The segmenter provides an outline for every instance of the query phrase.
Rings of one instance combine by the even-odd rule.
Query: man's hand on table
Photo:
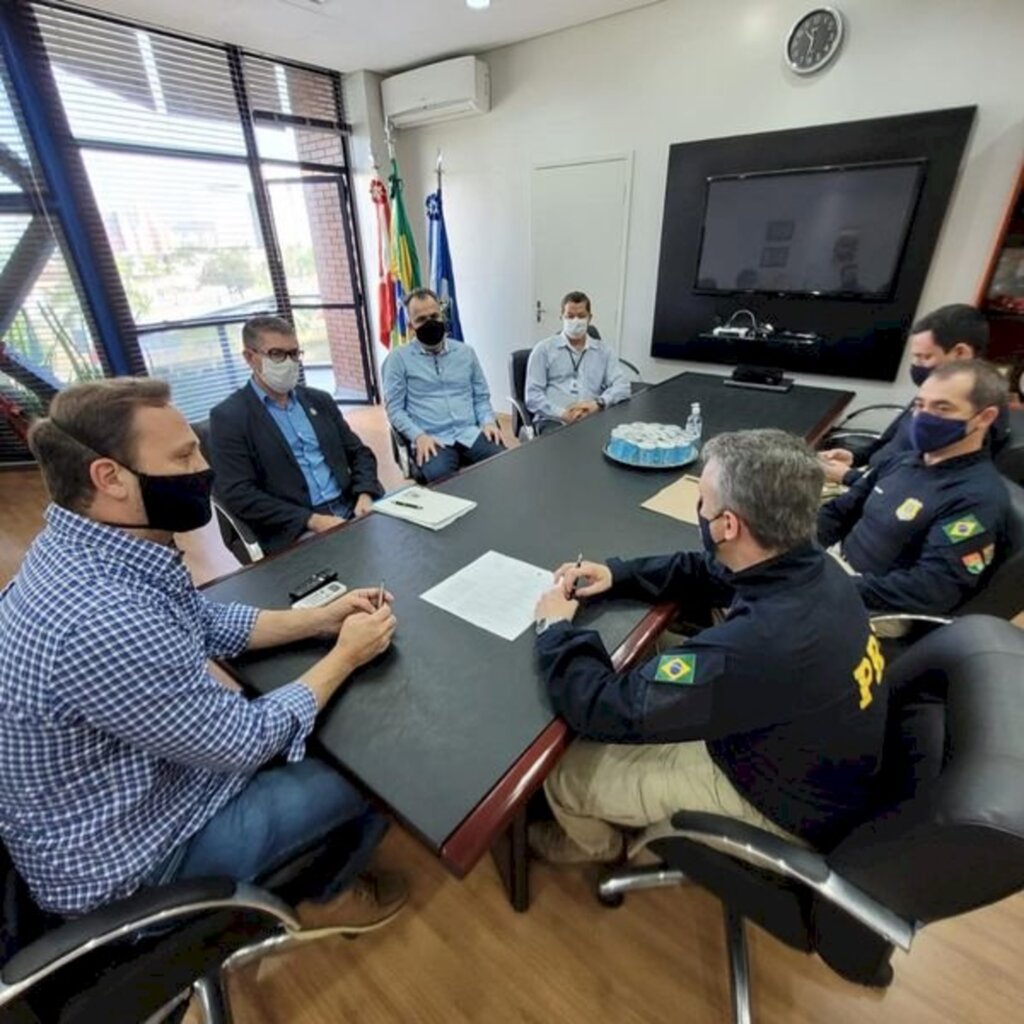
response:
[[[555,570],[554,581],[566,599],[592,597],[606,592],[612,587],[612,575],[608,566],[602,563],[583,561],[578,565],[574,562],[564,563]]]

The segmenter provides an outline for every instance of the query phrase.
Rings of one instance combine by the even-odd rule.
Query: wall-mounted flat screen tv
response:
[[[778,295],[885,300],[892,294],[908,233],[921,190],[925,160],[808,168],[708,177],[695,292],[708,294],[763,293]]]

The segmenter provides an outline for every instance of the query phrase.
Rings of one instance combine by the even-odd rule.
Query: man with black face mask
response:
[[[994,368],[978,360],[965,360],[936,367],[923,383],[914,402],[909,432],[916,452],[898,456],[855,484],[849,491],[820,508],[818,535],[823,546],[840,545],[841,558],[857,575],[853,578],[869,610],[942,614],[953,611],[985,583],[993,567],[1007,551],[1010,501],[1008,492],[986,449],[986,435],[1007,403],[1007,383]]]
[[[482,461],[502,451],[503,442],[490,401],[489,389],[474,350],[466,344],[447,341],[442,311],[436,294],[426,288],[413,291],[405,299],[406,312],[418,339],[389,353],[382,368],[385,405],[390,424],[414,446],[416,463],[427,482],[432,482],[457,471],[461,466]]]
[[[911,359],[910,375],[915,387],[920,387],[934,369],[947,363],[965,359],[984,358],[989,338],[989,325],[984,315],[974,307],[966,304],[951,304],[935,310],[916,321],[910,331],[909,343]],[[889,425],[884,432],[856,457],[852,451],[844,448],[828,449],[819,453],[827,482],[851,486],[868,473],[897,456],[914,450],[910,432],[913,404],[909,404]],[[989,433],[987,442],[993,455],[1000,450],[1009,436],[1008,412],[1004,408]]]
[[[813,534],[823,475],[812,450],[798,438],[776,430],[753,430],[715,436],[703,449],[705,464],[700,480],[700,530],[705,551],[625,561],[567,563],[555,571],[556,588],[543,596],[537,607],[537,655],[555,709],[579,736],[544,784],[556,821],[531,825],[530,846],[541,857],[556,864],[615,860],[624,850],[622,830],[657,824],[681,809],[719,813],[814,843],[827,844],[858,818],[871,801],[882,750],[887,696],[881,681],[883,659],[851,579],[814,544]],[[725,607],[725,619],[630,672],[616,672],[598,633],[571,625],[580,600],[606,594],[655,602],[678,601],[688,618]]]
[[[34,424],[29,439],[52,498],[42,530],[13,581],[0,594],[0,832],[15,864],[41,908],[68,917],[128,895],[141,886],[209,875],[259,881],[305,850],[323,852],[298,913],[307,926],[377,927],[396,915],[405,899],[405,885],[398,876],[359,876],[384,830],[384,822],[344,777],[303,753],[317,713],[355,671],[388,647],[396,625],[389,598],[376,610],[377,587],[357,590],[322,608],[273,611],[208,602],[193,586],[172,538],[209,522],[211,474],[186,419],[171,405],[165,381],[127,378],[76,384],[54,398],[48,416]],[[296,680],[252,702],[209,675],[208,659],[318,636],[332,640],[322,659]]]

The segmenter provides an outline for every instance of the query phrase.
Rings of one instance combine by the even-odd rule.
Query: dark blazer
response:
[[[210,454],[215,476],[214,492],[230,512],[248,524],[267,553],[279,550],[297,539],[305,530],[312,506],[306,480],[288,443],[249,382],[210,411]],[[307,413],[325,458],[347,500],[352,501],[362,492],[378,498],[385,492],[377,479],[376,457],[345,422],[332,396],[319,390],[298,386],[294,395]]]

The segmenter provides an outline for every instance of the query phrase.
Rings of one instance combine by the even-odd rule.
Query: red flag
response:
[[[371,197],[376,209],[377,217],[378,294],[379,316],[378,339],[385,348],[390,348],[392,332],[397,320],[394,280],[390,266],[391,236],[391,218],[388,191],[383,182],[374,177],[370,185]]]

